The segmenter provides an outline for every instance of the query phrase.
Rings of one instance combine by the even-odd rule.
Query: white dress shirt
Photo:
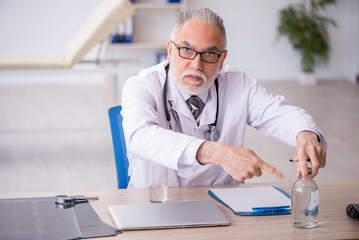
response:
[[[186,96],[177,87],[169,70],[167,82],[167,106],[171,116],[170,125],[166,119],[163,98],[163,89],[166,78],[165,68],[169,63],[166,61],[142,71],[137,75],[128,79],[123,87],[122,106],[123,124],[129,162],[129,173],[131,177],[129,187],[143,188],[148,187],[149,169],[149,162],[154,161],[168,168],[168,186],[187,186],[229,184],[238,183],[220,167],[215,165],[200,165],[196,159],[197,150],[205,140],[205,131],[209,129],[208,125],[215,122],[217,103],[217,97],[215,85],[211,86],[206,94],[205,105],[201,117],[199,127],[185,101]],[[216,128],[220,133],[220,142],[238,146],[242,146],[247,124],[254,127],[263,134],[295,147],[297,134],[301,131],[306,130],[316,133],[319,137],[322,145],[327,148],[326,142],[321,132],[310,115],[305,110],[291,105],[281,96],[275,96],[266,91],[256,80],[248,77],[242,72],[224,64],[222,69],[218,74],[218,94],[219,98],[218,115]],[[176,122],[170,110],[176,111],[180,123]],[[179,133],[179,123],[184,133]]]

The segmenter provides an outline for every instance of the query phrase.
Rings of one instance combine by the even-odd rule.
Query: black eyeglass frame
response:
[[[208,52],[210,51],[203,52],[199,52],[191,48],[187,47],[179,47],[172,39],[171,41],[177,49],[178,51],[179,56],[182,58],[192,60],[196,58],[199,53],[202,62],[209,63],[217,63],[219,58],[222,56],[223,52],[227,51],[225,50],[224,50],[219,54],[215,52]],[[193,58],[185,57],[181,56],[180,52],[181,52],[180,50],[185,48],[194,51],[196,53]],[[204,54],[205,53],[211,53],[217,55],[217,58],[215,62],[209,62],[203,59],[202,54]]]

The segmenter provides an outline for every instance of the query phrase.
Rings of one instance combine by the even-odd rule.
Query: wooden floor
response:
[[[89,84],[64,84],[0,85],[0,192],[58,191],[77,190],[107,189],[116,188],[116,175],[109,127],[107,115],[107,109],[114,105],[112,86],[109,82]],[[303,87],[294,82],[288,82],[262,83],[268,90],[275,94],[283,95],[293,104],[302,107],[312,114],[324,133],[329,145],[326,168],[322,169],[317,178],[322,179],[332,179],[359,176],[359,85],[341,81],[321,82],[315,87]],[[252,149],[265,160],[271,163],[284,174],[287,180],[295,180],[295,167],[287,161],[293,157],[294,149],[261,135],[252,128],[248,128],[245,140],[245,146]],[[249,182],[278,181],[265,172],[262,177],[249,180]]]

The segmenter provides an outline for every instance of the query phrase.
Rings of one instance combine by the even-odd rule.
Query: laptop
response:
[[[230,221],[213,201],[206,200],[204,201],[170,202],[164,203],[151,203],[139,204],[117,205],[109,206],[108,208],[111,216],[116,226],[120,230],[128,230],[151,229],[174,228],[192,227],[219,226],[230,225]]]

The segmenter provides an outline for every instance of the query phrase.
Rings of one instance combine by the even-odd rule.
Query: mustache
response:
[[[192,70],[188,70],[184,72],[181,75],[180,79],[183,80],[183,78],[187,76],[188,75],[198,76],[198,77],[202,78],[204,82],[208,82],[206,81],[208,80],[205,74],[199,71]]]

